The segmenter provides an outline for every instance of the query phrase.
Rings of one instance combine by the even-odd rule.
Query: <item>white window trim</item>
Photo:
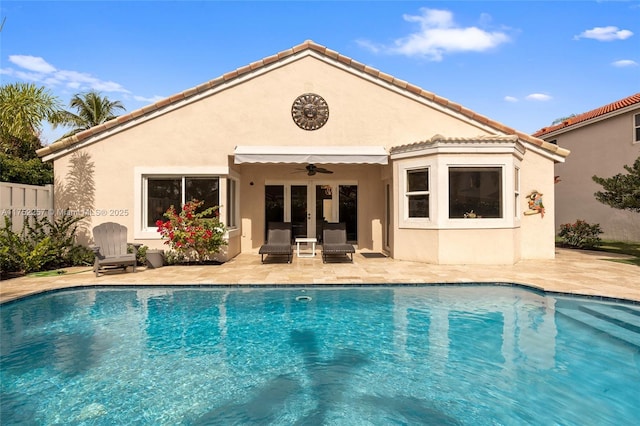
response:
[[[475,155],[471,153],[467,156],[442,154],[412,158],[411,160],[403,159],[396,164],[396,174],[398,182],[399,195],[398,204],[399,228],[414,229],[492,229],[515,228],[520,227],[520,207],[515,205],[515,196],[516,186],[514,180],[516,167],[521,171],[520,159],[511,154]],[[500,168],[502,172],[502,189],[503,201],[501,218],[449,218],[449,167],[493,167]],[[423,168],[429,168],[429,179],[430,207],[429,218],[408,218],[408,206],[406,202],[406,171]],[[512,213],[518,211],[517,217]]]
[[[487,163],[469,162],[458,162],[449,164],[445,167],[447,177],[445,186],[443,186],[444,190],[439,192],[441,197],[443,192],[446,199],[443,204],[446,211],[443,215],[446,219],[443,227],[449,228],[466,229],[471,228],[475,229],[480,228],[499,228],[510,227],[509,222],[512,222],[511,214],[507,212],[513,211],[513,207],[512,203],[508,203],[507,196],[508,192],[506,190],[507,178],[506,174],[507,164],[499,163],[492,161]],[[501,173],[502,209],[501,218],[449,218],[449,170],[452,168],[495,168],[500,169]],[[511,210],[507,209],[507,204],[511,204]]]
[[[156,227],[147,227],[144,221],[144,217],[147,177],[159,177],[163,176],[172,177],[180,176],[199,177],[215,177],[219,178],[219,201],[226,200],[226,178],[232,176],[237,178],[237,174],[230,171],[229,167],[183,167],[134,167],[134,238],[139,239],[160,240],[161,236],[157,231]],[[221,203],[219,210],[220,217],[223,221],[226,217],[226,207]],[[236,194],[238,199],[240,194]]]
[[[414,159],[410,161],[403,161],[397,165],[397,173],[399,201],[398,224],[399,228],[414,229],[427,229],[434,228],[434,215],[435,213],[433,201],[434,190],[437,184],[434,171],[435,167],[434,157],[428,158],[423,157]],[[408,172],[414,170],[421,170],[428,169],[429,197],[429,208],[428,217],[424,218],[415,218],[409,217],[409,208],[407,186],[408,188],[407,176]]]
[[[414,168],[410,168],[404,169],[403,176],[405,180],[404,189],[404,213],[403,217],[405,221],[420,223],[425,221],[429,222],[431,214],[431,199],[430,201],[431,193],[430,194],[431,186],[431,167],[416,167]],[[429,210],[427,213],[427,217],[409,217],[409,201],[410,197],[415,195],[427,195],[429,199]],[[424,191],[408,191],[408,182],[407,177],[410,171],[424,171],[425,169],[427,173],[428,190]]]
[[[229,232],[239,229],[240,217],[239,210],[240,206],[239,199],[240,180],[236,176],[228,175],[225,180],[225,200],[226,200],[229,188],[227,186],[228,179],[234,182],[233,186],[235,187],[235,197],[233,200],[233,209],[231,210],[234,214],[234,220],[235,226],[230,226],[225,223]],[[225,221],[227,217],[225,214]]]
[[[516,164],[513,169],[514,177],[513,181],[514,187],[514,192],[513,190],[514,198],[514,204],[515,202],[513,213],[514,211],[514,220],[517,221],[519,220],[521,213],[520,201],[521,199],[520,183],[521,177],[521,170],[518,164]]]
[[[636,140],[636,133],[638,128],[640,128],[640,113],[639,113],[632,115],[632,138],[633,144],[640,144],[640,139]],[[637,126],[636,122],[639,122]]]

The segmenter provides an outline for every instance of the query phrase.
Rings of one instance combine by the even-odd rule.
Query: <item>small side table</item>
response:
[[[302,237],[300,238],[295,238],[297,257],[314,257],[316,253],[315,254],[316,248],[317,238],[310,238]],[[302,243],[307,243],[305,244],[311,243],[312,245],[312,252],[308,254],[301,254],[300,249],[300,244]]]

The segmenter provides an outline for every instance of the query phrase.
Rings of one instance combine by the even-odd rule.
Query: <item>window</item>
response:
[[[164,213],[173,205],[179,213],[183,204],[194,199],[204,201],[203,207],[201,205],[200,211],[220,204],[219,199],[219,178],[215,177],[194,177],[176,176],[172,177],[147,177],[146,211],[146,218],[144,221],[147,227],[154,227],[157,220],[164,220]]]
[[[405,205],[408,218],[429,218],[429,168],[423,168],[422,169],[406,170],[406,191],[405,193],[406,199]]]
[[[237,208],[237,180],[228,178],[227,181],[227,189],[226,214],[227,212],[226,224],[228,228],[236,228],[237,226],[238,215]]]
[[[517,166],[514,169],[514,202],[515,200],[514,207],[514,217],[517,218],[519,217],[519,212],[520,190],[520,170]]]
[[[502,179],[502,167],[449,167],[449,218],[503,218]]]
[[[634,117],[634,133],[635,138],[634,139],[634,143],[636,143],[640,142],[640,114],[635,114]]]

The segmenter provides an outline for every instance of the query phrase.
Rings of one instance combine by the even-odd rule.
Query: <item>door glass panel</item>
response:
[[[352,243],[357,243],[357,192],[358,188],[357,185],[339,185],[339,221],[346,223],[347,236],[347,240]]]
[[[295,238],[300,237],[307,237],[307,185],[291,185],[291,217],[293,237]]]
[[[322,231],[324,223],[328,223],[337,222],[337,218],[334,217],[332,187],[329,185],[315,185],[315,207],[316,219],[315,234],[318,241],[322,241]]]
[[[267,232],[267,224],[270,222],[284,222],[284,185],[265,185],[265,229],[264,233],[266,242]]]

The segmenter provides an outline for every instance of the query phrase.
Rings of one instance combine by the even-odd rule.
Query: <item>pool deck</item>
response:
[[[389,258],[365,257],[366,252],[357,252],[354,256],[354,263],[323,263],[319,253],[314,258],[299,258],[294,255],[292,263],[261,263],[258,254],[242,254],[222,265],[194,266],[167,266],[155,269],[138,268],[136,273],[116,271],[96,278],[90,267],[65,268],[66,273],[55,276],[27,276],[0,281],[0,303],[25,296],[56,289],[88,286],[157,285],[262,285],[303,285],[417,283],[512,283],[526,285],[547,291],[628,300],[640,303],[640,267],[611,261],[623,257],[601,252],[556,249],[556,258],[552,260],[526,260],[513,265],[440,265],[394,260]]]

